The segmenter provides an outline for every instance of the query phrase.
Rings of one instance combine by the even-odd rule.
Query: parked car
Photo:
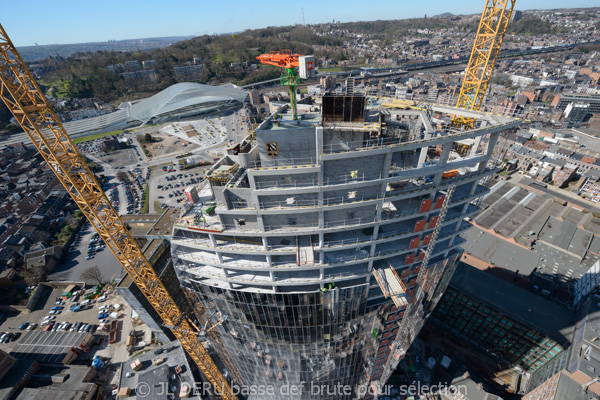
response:
[[[50,309],[52,310],[61,310],[65,307],[61,306],[55,306]]]
[[[30,323],[26,322],[22,324],[17,328],[20,330],[24,330],[30,325],[28,324]]]
[[[27,329],[28,330],[35,330],[33,329],[37,328],[38,324],[34,323],[30,325],[29,325]]]
[[[54,310],[50,311],[50,314],[55,315],[55,314],[59,314],[62,312],[59,310]]]
[[[103,314],[99,314],[98,317],[99,320],[105,319],[110,315],[107,313],[101,313]]]

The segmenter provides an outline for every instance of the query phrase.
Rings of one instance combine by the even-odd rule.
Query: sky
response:
[[[455,14],[473,14],[482,12],[485,0],[456,0],[452,2],[440,0],[415,1],[397,0],[362,1],[350,0],[303,0],[294,2],[255,0],[164,0],[160,1],[150,0],[106,0],[99,2],[64,0],[52,0],[4,1],[0,22],[16,46],[75,43],[171,36],[197,36],[207,34],[238,32],[243,30],[302,23],[302,9],[306,24],[329,22],[333,20],[344,22],[384,19],[399,19],[437,15],[447,12]],[[519,10],[565,8],[565,2],[557,0],[517,0],[515,8]],[[575,0],[569,7],[599,7],[598,0]]]

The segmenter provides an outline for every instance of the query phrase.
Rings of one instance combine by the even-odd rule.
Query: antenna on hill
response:
[[[302,25],[305,26],[304,10],[302,6]]]

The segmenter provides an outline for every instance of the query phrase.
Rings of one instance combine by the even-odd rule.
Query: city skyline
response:
[[[311,0],[292,6],[285,10],[265,1],[246,3],[235,1],[226,8],[214,3],[201,4],[186,0],[178,2],[178,7],[156,2],[124,2],[109,1],[101,8],[70,1],[63,2],[62,7],[44,8],[47,3],[35,0],[28,4],[31,9],[43,11],[28,14],[26,24],[16,17],[23,10],[15,3],[9,3],[4,6],[5,15],[14,16],[9,19],[3,18],[0,22],[10,35],[16,46],[26,46],[54,44],[65,44],[175,36],[199,36],[207,34],[223,34],[267,27],[301,24],[304,18],[306,24],[324,23],[334,20],[344,22],[400,19],[439,15],[448,12],[454,14],[477,14],[481,12],[483,3],[462,1],[449,5],[438,0],[404,5],[387,0],[381,2],[377,7],[367,8],[362,2],[318,2]],[[564,8],[564,3],[553,0],[545,2],[525,0],[517,2],[516,9],[521,10]],[[573,9],[597,6],[592,0],[585,0],[572,5]],[[93,14],[93,19],[81,17]]]

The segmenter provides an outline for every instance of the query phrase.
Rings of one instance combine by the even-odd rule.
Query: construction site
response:
[[[490,191],[489,178],[498,171],[489,161],[498,136],[521,125],[519,120],[479,111],[514,3],[486,4],[457,107],[428,104],[379,104],[367,101],[365,94],[354,90],[352,77],[347,81],[345,93],[327,93],[311,107],[299,107],[295,98],[299,80],[315,77],[315,58],[284,50],[258,56],[259,62],[285,69],[280,83],[290,89],[290,104],[281,107],[211,167],[202,184],[187,189],[188,199],[172,231],[171,249],[178,278],[195,312],[185,312],[157,275],[49,105],[5,31],[0,26],[0,96],[62,184],[162,320],[223,399],[236,399],[243,388],[272,387],[261,399],[351,399],[376,397],[439,302],[463,253],[461,233],[470,228],[469,217],[480,211],[480,198]],[[300,392],[290,393],[289,388],[299,388]]]

